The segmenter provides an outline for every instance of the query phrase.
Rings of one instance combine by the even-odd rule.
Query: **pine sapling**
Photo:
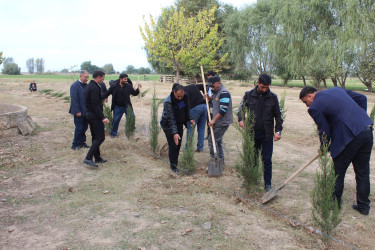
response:
[[[109,123],[105,124],[105,129],[108,131],[112,131],[113,114],[112,113],[110,106],[106,104],[104,104],[103,107],[103,113],[105,117],[109,120]]]
[[[261,150],[258,151],[255,146],[254,134],[255,114],[250,110],[247,111],[247,116],[245,117],[245,112],[241,112],[243,113],[242,117],[244,117],[244,129],[239,128],[239,130],[242,135],[242,151],[240,151],[240,155],[239,159],[236,164],[236,168],[239,173],[243,179],[243,185],[247,193],[248,193],[257,189],[261,182],[261,178],[263,174],[263,167],[262,154]]]
[[[129,139],[133,137],[135,132],[135,118],[132,107],[129,104],[127,107],[126,117],[125,130],[125,134],[128,139]]]
[[[287,108],[286,110],[285,106],[286,90],[284,90],[281,96],[280,103],[280,107],[282,115],[283,120],[285,121],[286,115]]]
[[[329,144],[325,139],[321,149],[322,153],[319,158],[319,169],[316,173],[314,181],[315,186],[314,187],[311,194],[312,204],[313,205],[312,214],[313,219],[317,224],[320,228],[323,233],[329,236],[334,229],[341,221],[339,216],[340,212],[339,205],[337,201],[336,197],[333,196],[336,178],[333,162],[328,153],[328,148]],[[328,242],[329,238],[323,237],[324,241]]]
[[[373,105],[370,115],[370,119],[371,117],[372,121],[374,121],[375,115],[375,103],[374,106]]]
[[[149,136],[149,142],[151,149],[155,155],[158,149],[158,137],[160,130],[160,128],[158,116],[158,108],[161,102],[157,99],[156,88],[154,84],[153,95],[152,94],[151,108],[151,116],[149,130],[150,131]]]
[[[182,154],[179,165],[178,167],[181,173],[184,173],[189,174],[194,173],[195,169],[194,150],[194,141],[195,143],[194,136],[196,124],[191,129],[191,130],[187,139],[187,145],[185,149]]]

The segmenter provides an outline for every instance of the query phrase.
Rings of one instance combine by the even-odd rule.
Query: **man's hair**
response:
[[[80,72],[80,76],[85,75],[83,74],[88,74],[88,71],[84,70],[81,70]]]
[[[95,78],[104,76],[106,74],[104,72],[100,70],[97,70],[93,72],[93,76],[94,80]]]
[[[176,92],[177,91],[181,91],[179,90],[185,91],[184,87],[180,84],[176,83],[174,83],[172,87],[172,91]]]
[[[270,76],[266,74],[261,74],[258,79],[259,84],[270,85],[271,85],[271,83],[272,81]]]
[[[312,87],[304,87],[300,92],[299,98],[301,99],[308,95],[308,94],[312,94],[318,91],[316,88]]]
[[[212,71],[208,71],[206,75],[207,76],[216,76],[216,72]]]
[[[222,81],[221,80],[219,76],[211,76],[213,77],[209,77],[207,83],[209,86],[210,86],[215,83],[218,82]]]
[[[126,78],[124,77],[128,77],[128,75],[124,73],[121,73],[119,77],[121,79]]]

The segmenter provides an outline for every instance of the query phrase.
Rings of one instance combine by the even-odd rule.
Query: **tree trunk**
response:
[[[178,69],[176,72],[176,76],[174,82],[175,83],[179,83],[180,73]]]
[[[331,80],[335,88],[336,86],[337,88],[337,79],[335,77],[331,77]]]
[[[327,88],[326,79],[324,78],[322,79],[324,87],[326,90]]]
[[[305,88],[306,86],[306,81],[305,76],[302,76],[303,81],[304,85]]]
[[[283,79],[283,87],[286,87],[287,85],[288,79]]]

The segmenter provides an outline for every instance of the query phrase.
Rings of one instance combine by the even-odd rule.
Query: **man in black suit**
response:
[[[104,123],[109,123],[109,120],[104,116],[103,111],[103,106],[101,94],[101,89],[100,85],[104,80],[106,74],[102,71],[98,70],[93,73],[93,80],[91,80],[85,89],[86,113],[86,118],[90,126],[91,133],[92,137],[92,146],[88,152],[86,157],[82,162],[93,167],[98,167],[97,163],[103,163],[107,161],[100,156],[100,145],[104,142],[105,138]],[[93,156],[95,159],[95,164],[93,161]]]

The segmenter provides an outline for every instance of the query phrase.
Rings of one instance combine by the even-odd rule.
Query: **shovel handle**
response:
[[[201,67],[202,81],[203,79],[204,94],[206,94],[207,98],[204,100],[206,100],[206,104],[208,115],[209,123],[211,120],[211,116],[209,106],[207,93],[205,79],[204,74],[203,67],[201,64],[200,69]],[[213,130],[213,129],[210,125],[210,129],[212,140],[213,147],[215,158],[216,156],[216,145]]]
[[[299,169],[291,176],[285,181],[284,182],[282,186],[286,185],[289,182],[293,179],[301,172],[306,168],[319,157],[319,154],[316,155],[316,156],[305,165]]]

